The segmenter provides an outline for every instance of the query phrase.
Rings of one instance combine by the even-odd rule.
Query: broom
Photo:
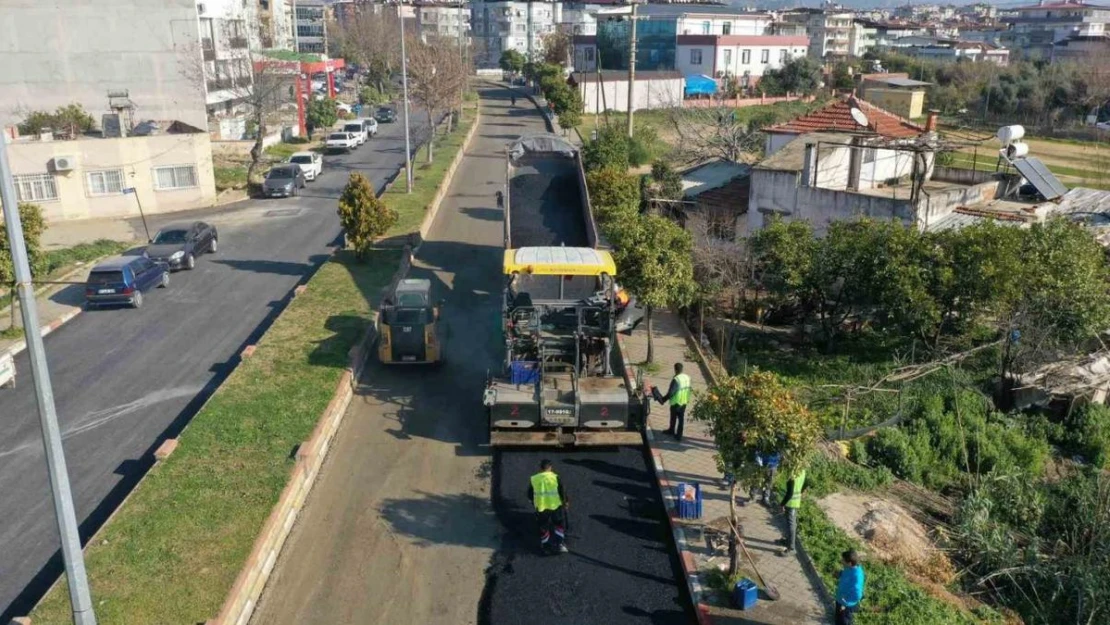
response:
[[[756,575],[766,594],[770,600],[775,601],[779,600],[780,594],[777,588],[773,585],[767,582],[763,577],[746,547],[742,536],[738,529],[731,519],[728,519],[730,527],[736,538],[743,553]]]

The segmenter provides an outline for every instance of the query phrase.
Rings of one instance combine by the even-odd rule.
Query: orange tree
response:
[[[733,527],[737,527],[735,500],[737,483],[742,481],[752,483],[760,478],[760,469],[754,462],[755,453],[768,454],[774,452],[781,454],[780,469],[788,475],[805,464],[821,433],[818,417],[804,406],[773,372],[756,371],[744,376],[728,377],[711,387],[694,406],[692,419],[708,423],[717,447],[716,460],[720,471],[735,476],[729,492],[730,515]],[[730,533],[730,576],[739,568],[734,534]]]

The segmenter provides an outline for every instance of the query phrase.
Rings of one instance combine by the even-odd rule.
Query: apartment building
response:
[[[294,46],[297,51],[303,53],[314,53],[321,54],[327,52],[327,23],[328,11],[324,0],[296,0],[294,10]]]
[[[435,3],[427,2],[418,4],[414,7],[414,11],[419,31],[424,38],[431,37],[441,37],[457,40],[469,37],[471,9],[462,2],[448,3]]]
[[[638,10],[641,20],[673,22],[676,35],[768,35],[774,20],[770,13],[745,12],[733,7],[718,5],[649,4],[641,6]]]
[[[783,15],[784,21],[805,24],[809,37],[809,56],[817,60],[828,61],[851,56],[851,34],[853,23],[853,15],[850,11],[835,9],[797,9]]]
[[[473,40],[475,63],[477,67],[497,67],[501,55],[504,51],[512,49],[524,54],[526,58],[538,58],[542,53],[542,40],[544,36],[555,31],[564,22],[563,13],[564,5],[560,2],[531,2],[508,0],[507,1],[475,2],[471,4],[470,26]]]
[[[755,87],[766,70],[780,68],[787,60],[807,56],[809,41],[807,37],[791,37],[768,35],[678,35],[677,42],[676,69],[683,75],[702,74],[718,79],[735,77],[741,88]]]
[[[1009,26],[1009,30],[1006,34],[1006,42],[1020,51],[1024,57],[1051,59],[1055,43],[1071,37],[1101,37],[1110,33],[1106,26],[1110,21],[1110,7],[1091,4],[1077,0],[1042,0],[1039,4],[1009,10],[1000,17],[1001,22]]]
[[[293,0],[258,0],[258,10],[260,46],[264,49],[270,49],[293,50]]]
[[[941,62],[956,62],[962,60],[976,62],[987,62],[1002,66],[1009,65],[1010,53],[1008,49],[981,42],[951,41],[942,40],[932,45],[906,47],[900,50],[904,54]]]
[[[99,122],[104,115],[113,113],[108,94],[125,92],[144,117],[179,120],[194,127],[206,128],[206,94],[196,0],[99,0],[95,3],[73,3],[60,11],[55,3],[20,0],[4,2],[4,10],[0,12],[0,31],[5,33],[0,63],[0,126],[7,127],[19,123],[30,110],[49,110],[78,102]],[[111,51],[111,62],[106,62],[105,54]],[[141,14],[141,24],[134,19]]]
[[[200,50],[203,62],[206,111],[209,117],[234,114],[246,92],[250,88],[253,72],[251,66],[250,49],[260,49],[261,44],[258,12],[256,3],[244,3],[239,0],[210,0],[196,5],[197,20],[200,37]]]

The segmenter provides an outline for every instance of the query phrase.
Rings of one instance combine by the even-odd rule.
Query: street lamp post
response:
[[[404,19],[402,7],[402,3],[398,1],[398,14],[400,26],[401,40],[402,70],[403,100],[405,135],[405,153],[407,193],[411,194],[413,185],[412,159],[410,139],[410,113],[407,80],[407,59],[405,39]]]
[[[22,317],[41,427],[46,461],[71,603],[73,623],[77,625],[96,625],[96,621],[85,566],[74,505],[64,454],[50,377],[41,335],[33,285],[8,155],[6,139],[0,135],[0,201],[3,205],[3,217],[7,232],[16,284],[15,289],[21,304]]]

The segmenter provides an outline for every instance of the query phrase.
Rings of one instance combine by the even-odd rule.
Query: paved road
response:
[[[325,173],[296,199],[248,201],[227,208],[196,212],[219,227],[220,253],[199,258],[196,271],[173,273],[169,289],[150,292],[141,310],[122,309],[86,312],[45,340],[79,518],[84,536],[96,530],[149,467],[152,451],[162,439],[178,433],[231,369],[243,346],[256,340],[280,310],[293,287],[326,258],[340,233],[335,203],[350,171],[361,171],[379,185],[403,162],[403,125],[384,123],[378,137],[351,155],[325,157]],[[0,390],[0,408],[5,432],[0,442],[0,572],[0,623],[26,612],[60,573],[57,536],[30,376],[16,390]],[[17,358],[17,371],[30,372],[26,353]],[[79,288],[58,293],[59,298],[81,297]],[[153,228],[180,215],[155,217]]]
[[[493,199],[504,180],[503,144],[519,135],[543,130],[539,114],[526,103],[510,108],[505,90],[483,89],[483,123],[430,234],[418,254],[415,276],[432,278],[438,297],[447,298],[447,363],[440,369],[387,368],[370,363],[314,490],[285,547],[253,620],[257,625],[315,623],[336,625],[595,624],[689,623],[690,605],[676,580],[678,570],[661,504],[640,449],[602,450],[565,453],[514,451],[490,455],[480,391],[485,375],[501,358],[499,310],[502,216]],[[524,501],[526,482],[541,456],[554,459],[576,501],[571,556],[543,561],[534,553],[535,529]]]

